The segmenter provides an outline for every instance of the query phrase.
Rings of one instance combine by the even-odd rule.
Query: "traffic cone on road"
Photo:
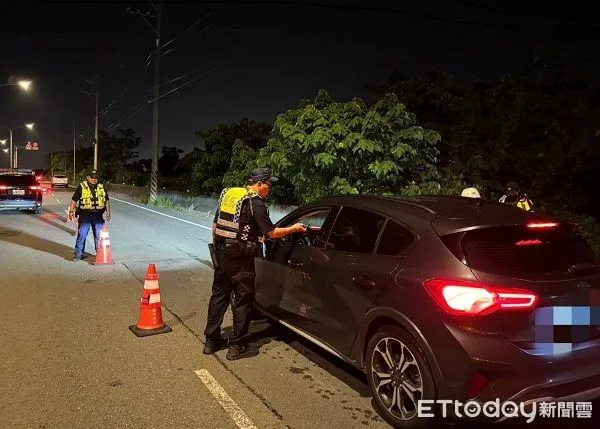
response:
[[[105,224],[102,229],[100,236],[100,241],[98,245],[98,249],[96,253],[96,258],[95,265],[107,265],[114,264],[112,257],[112,253],[110,243],[108,228],[106,224]]]
[[[128,328],[137,336],[141,337],[172,332],[171,328],[163,322],[161,305],[160,292],[158,281],[159,277],[154,264],[150,264],[146,275],[142,294],[138,321],[137,325],[133,325]]]

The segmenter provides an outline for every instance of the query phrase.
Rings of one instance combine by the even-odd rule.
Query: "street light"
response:
[[[27,123],[22,126],[11,128],[0,124],[0,128],[8,129],[9,133],[9,165],[10,171],[13,171],[14,162],[13,147],[13,133],[14,131],[19,129],[24,128],[31,130],[33,129],[34,125],[34,123]]]
[[[31,86],[32,82],[33,81],[25,80],[21,80],[17,82],[17,85],[26,92],[28,92]]]
[[[20,87],[23,91],[28,92],[32,84],[32,81],[28,80],[20,80],[15,83],[0,84],[0,87],[7,86],[16,86]]]
[[[5,145],[7,141],[6,139],[2,139],[1,141],[0,139],[0,144]]]
[[[3,149],[4,153],[8,153],[8,148],[4,148],[6,149]]]

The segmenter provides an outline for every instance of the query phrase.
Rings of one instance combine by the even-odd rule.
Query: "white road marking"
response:
[[[111,196],[111,200],[113,200],[121,202],[138,208],[144,210],[160,215],[176,220],[196,226],[203,228],[207,230],[212,231],[212,228],[207,226],[196,223],[183,219],[156,211],[145,207],[141,206],[125,201],[112,197]]]
[[[214,396],[240,429],[258,429],[243,411],[218,383],[206,369],[195,370],[196,375],[200,378],[212,394]]]
[[[58,200],[58,199],[57,197],[56,200],[59,205],[60,204],[62,203]]]

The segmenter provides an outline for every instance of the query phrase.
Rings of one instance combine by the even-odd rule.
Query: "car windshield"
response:
[[[0,175],[0,183],[7,186],[24,185],[32,185],[36,182],[34,176],[24,175]]]
[[[581,237],[571,225],[563,225],[553,228],[534,230],[516,226],[511,226],[495,228],[486,228],[467,232],[461,241],[469,265],[474,269],[490,273],[534,280],[543,279],[559,279],[575,274],[573,267],[588,266],[593,267],[598,263],[597,258]]]

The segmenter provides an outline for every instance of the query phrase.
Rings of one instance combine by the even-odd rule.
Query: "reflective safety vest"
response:
[[[533,208],[533,202],[525,195],[521,195],[518,200],[511,204],[521,209],[527,211],[531,211]],[[502,196],[499,201],[501,203],[506,203],[506,201],[507,195]]]
[[[106,201],[106,193],[102,184],[98,184],[96,187],[95,198],[87,182],[85,181],[80,184],[82,191],[81,196],[79,202],[79,208],[83,210],[87,210],[104,209]]]
[[[223,190],[219,199],[219,214],[217,219],[217,223],[215,231],[215,235],[223,238],[238,239],[238,234],[240,230],[240,215],[243,202],[259,195],[255,192],[238,186],[234,188],[227,188]],[[249,207],[252,211],[252,206]]]

